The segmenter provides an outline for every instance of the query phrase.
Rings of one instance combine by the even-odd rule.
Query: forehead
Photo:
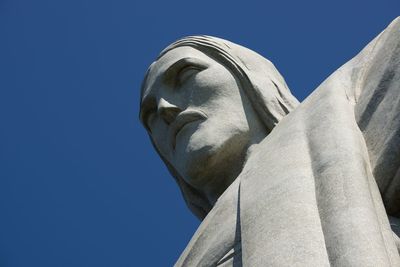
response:
[[[145,82],[145,87],[143,88],[142,97],[143,99],[147,95],[152,91],[154,86],[158,81],[159,79],[164,73],[168,68],[170,66],[177,61],[183,58],[189,57],[192,58],[198,58],[204,61],[209,62],[214,61],[208,56],[199,50],[186,46],[178,47],[173,49],[169,51],[151,65]]]

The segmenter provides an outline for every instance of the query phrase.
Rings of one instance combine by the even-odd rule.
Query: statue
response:
[[[150,67],[142,84],[140,118],[147,130],[154,146],[175,179],[189,208],[202,222],[189,244],[178,260],[175,266],[400,266],[399,247],[400,241],[390,226],[388,215],[395,231],[400,212],[400,115],[400,19],[396,19],[355,57],[336,71],[300,104],[290,92],[284,80],[271,62],[251,50],[222,39],[208,36],[192,36],[181,39],[167,47]]]

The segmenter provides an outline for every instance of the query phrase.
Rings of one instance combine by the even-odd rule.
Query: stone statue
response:
[[[154,146],[178,184],[189,208],[202,222],[189,244],[178,260],[175,266],[400,266],[400,258],[397,248],[400,243],[390,226],[388,215],[395,231],[400,213],[400,115],[400,19],[396,19],[355,57],[332,74],[305,100],[300,104],[290,92],[284,80],[271,62],[251,50],[222,39],[206,36],[192,36],[181,39],[167,47],[150,67],[142,84],[140,118],[147,130]]]

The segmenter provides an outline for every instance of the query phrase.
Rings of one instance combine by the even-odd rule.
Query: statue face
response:
[[[155,145],[161,154],[189,184],[200,190],[214,183],[218,186],[228,185],[233,181],[226,181],[224,172],[236,168],[242,164],[246,150],[252,138],[252,132],[265,131],[235,78],[227,68],[205,54],[190,47],[178,47],[168,52],[153,64],[147,78],[144,89],[141,107],[141,119],[148,131]],[[249,120],[253,124],[257,124],[256,128],[249,126]]]

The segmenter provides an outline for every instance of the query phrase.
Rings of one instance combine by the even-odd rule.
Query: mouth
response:
[[[177,136],[182,129],[188,124],[196,121],[203,120],[207,119],[207,117],[203,112],[199,111],[190,110],[186,110],[182,112],[178,114],[178,115],[175,119],[170,126],[170,132],[169,136],[170,142],[169,142],[171,145],[173,150],[175,150]]]

